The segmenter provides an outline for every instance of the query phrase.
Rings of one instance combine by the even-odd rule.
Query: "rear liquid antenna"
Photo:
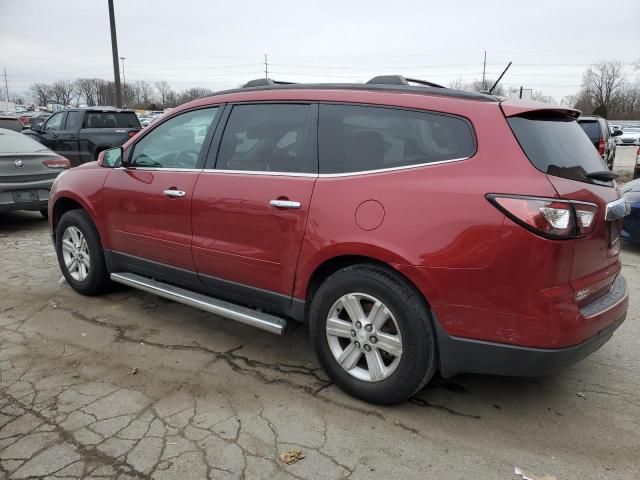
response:
[[[493,85],[489,90],[489,94],[491,94],[505,74],[512,64],[511,60],[509,63],[501,74]]]

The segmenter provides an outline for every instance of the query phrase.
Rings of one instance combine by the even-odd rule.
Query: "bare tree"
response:
[[[172,90],[170,84],[166,81],[162,80],[156,82],[155,85],[160,95],[161,104],[163,108],[166,107],[168,98]]]
[[[531,100],[540,102],[549,103],[556,103],[556,101],[551,97],[543,94],[542,92],[533,90],[531,97]]]
[[[96,93],[96,84],[95,79],[83,78],[78,78],[75,82],[76,91],[81,98],[83,98],[87,106],[94,106],[97,104]]]
[[[135,81],[135,86],[138,91],[138,99],[137,103],[146,108],[152,101],[153,89],[152,85],[148,82],[143,80]]]
[[[53,102],[66,106],[70,104],[72,100],[76,95],[76,92],[74,83],[69,81],[57,81],[52,85],[51,89],[51,93]]]
[[[177,102],[179,104],[185,103],[205,96],[211,94],[212,92],[210,89],[198,87],[193,87],[182,92],[178,95]]]
[[[461,78],[459,78],[455,80],[451,82],[450,81],[449,87],[453,89],[462,90],[470,90],[470,85]]]
[[[583,77],[583,90],[588,96],[592,98],[594,106],[594,112],[597,112],[606,117],[609,110],[612,106],[612,100],[617,92],[623,84],[624,80],[624,75],[622,65],[619,61],[601,61],[588,68]]]
[[[52,96],[51,87],[50,85],[43,83],[35,83],[30,86],[29,90],[34,102],[41,106],[46,106],[50,101]]]

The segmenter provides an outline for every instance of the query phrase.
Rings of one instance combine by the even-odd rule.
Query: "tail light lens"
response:
[[[605,140],[604,138],[600,138],[598,144],[598,151],[600,155],[604,155],[605,153]]]
[[[505,195],[487,195],[488,200],[515,222],[536,234],[550,239],[569,239],[588,235],[593,232],[596,224],[597,206],[594,204],[564,200],[523,196]]]
[[[640,165],[640,147],[639,147],[636,154],[636,165]]]
[[[49,168],[54,169],[69,169],[71,165],[69,160],[63,157],[57,157],[59,158],[48,159],[43,161],[42,163]]]
[[[131,138],[132,138],[139,132],[135,131],[129,131],[128,133],[128,137]]]

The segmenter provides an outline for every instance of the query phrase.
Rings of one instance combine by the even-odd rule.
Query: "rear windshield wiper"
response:
[[[619,177],[617,173],[607,170],[599,171],[588,173],[585,176],[590,179],[605,181],[611,181]]]

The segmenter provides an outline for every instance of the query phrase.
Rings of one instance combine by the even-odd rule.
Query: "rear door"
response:
[[[589,179],[586,175],[593,172],[609,170],[605,163],[595,150],[574,119],[558,112],[546,111],[540,111],[512,116],[507,120],[526,155],[535,167],[546,173],[549,180],[560,198],[597,205],[597,210],[593,219],[595,223],[593,231],[589,235],[575,240],[574,258],[570,281],[580,305],[586,304],[607,292],[620,270],[619,254],[620,248],[619,232],[621,228],[621,217],[624,213],[624,208],[612,208],[620,197],[616,183]]]
[[[72,167],[77,166],[82,163],[81,161],[78,142],[78,133],[81,124],[83,113],[80,111],[72,110],[67,112],[65,122],[56,133],[55,137],[51,139],[52,149],[69,160]]]
[[[228,296],[232,283],[236,290],[262,296],[267,303],[274,293],[291,297],[297,260],[303,238],[313,190],[317,177],[317,106],[312,104],[282,103],[278,104],[252,104],[231,106],[214,167],[214,155],[198,180],[193,196],[193,251],[195,264],[202,281],[214,290],[219,287]]]
[[[191,249],[192,232],[191,213],[193,190],[204,163],[206,152],[219,111],[219,107],[209,107],[181,113],[169,118],[152,129],[129,148],[129,165],[125,168],[115,168],[108,177],[103,188],[106,221],[113,251],[118,254],[128,255],[130,264],[140,259],[194,271]]]

